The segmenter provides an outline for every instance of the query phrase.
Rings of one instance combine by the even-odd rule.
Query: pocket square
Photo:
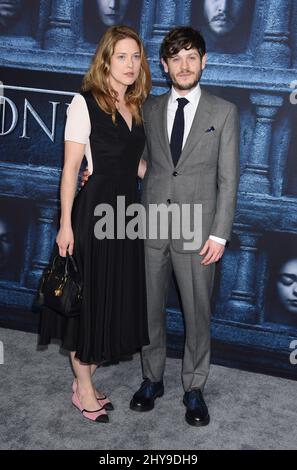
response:
[[[207,128],[205,132],[210,132],[215,131],[215,128],[212,126],[208,128],[208,130]]]

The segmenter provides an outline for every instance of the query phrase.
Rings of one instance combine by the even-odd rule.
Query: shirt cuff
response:
[[[210,239],[225,246],[226,244],[226,240],[212,235],[210,235],[209,238]]]

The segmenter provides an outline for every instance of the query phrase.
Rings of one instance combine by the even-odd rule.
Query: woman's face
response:
[[[101,20],[106,26],[112,26],[118,24],[122,22],[127,10],[129,0],[96,0],[97,5],[97,9]]]
[[[132,85],[137,79],[139,75],[141,66],[141,56],[139,47],[137,43],[134,39],[130,38],[127,38],[120,40],[116,43],[113,55],[112,55],[110,63],[110,73],[109,77],[111,86],[113,86],[116,90],[118,85],[122,85],[127,86]]]
[[[282,265],[278,276],[277,285],[277,292],[279,300],[282,306],[289,312],[297,315],[297,257],[286,262]]]

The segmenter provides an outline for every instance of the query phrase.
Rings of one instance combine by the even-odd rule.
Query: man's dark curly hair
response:
[[[172,57],[177,54],[183,49],[187,49],[196,48],[201,58],[206,54],[206,48],[205,41],[201,33],[197,30],[191,27],[184,26],[174,28],[167,33],[162,42],[160,50],[160,54],[164,61],[167,62],[167,59]]]

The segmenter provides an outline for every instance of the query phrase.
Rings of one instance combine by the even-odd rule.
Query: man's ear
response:
[[[165,73],[168,73],[168,66],[166,62],[162,57],[161,59],[161,63],[164,69]]]
[[[207,54],[205,53],[202,58],[201,61],[201,67],[203,71],[206,65],[207,58]]]

